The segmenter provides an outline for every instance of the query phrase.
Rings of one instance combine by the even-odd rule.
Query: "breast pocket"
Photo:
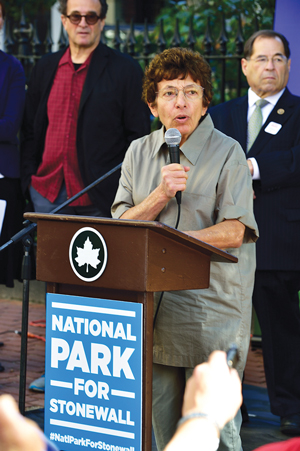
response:
[[[181,222],[186,224],[186,229],[191,230],[197,230],[209,227],[215,224],[217,218],[216,201],[216,196],[208,196],[201,194],[196,194],[184,191],[182,194],[182,216]]]

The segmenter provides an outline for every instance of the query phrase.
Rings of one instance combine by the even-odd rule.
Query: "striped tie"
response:
[[[256,106],[256,107],[248,123],[248,134],[247,147],[247,151],[248,153],[253,144],[257,136],[258,135],[262,125],[262,118],[263,120],[261,108],[263,108],[266,104],[270,103],[266,100],[264,99],[260,99],[255,102]]]

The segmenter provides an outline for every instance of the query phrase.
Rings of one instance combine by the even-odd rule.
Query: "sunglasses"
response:
[[[91,12],[84,15],[82,15],[78,13],[71,13],[70,15],[66,15],[66,16],[70,21],[72,24],[79,25],[79,24],[81,21],[82,17],[84,17],[87,24],[89,25],[93,25],[97,23],[97,21],[101,18],[95,12]]]

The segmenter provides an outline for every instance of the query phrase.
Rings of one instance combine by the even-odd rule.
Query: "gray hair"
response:
[[[253,46],[256,39],[261,37],[262,38],[279,38],[283,44],[285,55],[289,60],[290,56],[290,52],[289,43],[287,39],[280,33],[276,32],[272,30],[262,30],[255,32],[246,42],[244,48],[244,56],[246,59],[251,57],[253,52]]]

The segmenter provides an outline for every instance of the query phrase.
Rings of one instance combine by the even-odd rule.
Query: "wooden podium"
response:
[[[135,302],[143,304],[143,396],[142,419],[142,451],[151,451],[152,412],[152,366],[153,324],[153,293],[157,291],[167,291],[209,288],[210,264],[212,260],[226,262],[237,262],[237,258],[227,253],[158,222],[104,219],[100,218],[44,214],[27,213],[24,218],[37,223],[37,279],[47,282],[47,292],[54,293]],[[82,281],[74,272],[69,261],[69,245],[75,233],[83,227],[90,227],[100,232],[106,243],[108,256],[106,268],[99,278],[91,282]]]

